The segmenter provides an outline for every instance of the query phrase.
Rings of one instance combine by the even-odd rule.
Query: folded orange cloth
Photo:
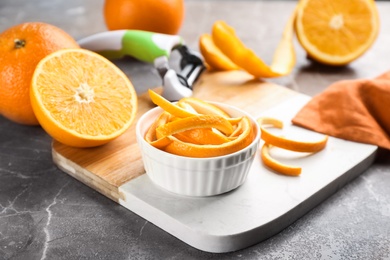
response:
[[[292,120],[293,124],[300,126],[325,134],[339,138],[357,142],[373,144],[386,149],[390,149],[390,71],[374,79],[346,80],[337,82],[328,87],[325,91],[314,97],[300,110]]]

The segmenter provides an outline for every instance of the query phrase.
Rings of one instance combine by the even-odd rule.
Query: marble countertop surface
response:
[[[51,154],[51,138],[39,127],[24,126],[13,123],[0,116],[0,259],[207,259],[390,259],[390,151],[380,150],[374,164],[367,170],[328,199],[280,233],[259,244],[232,253],[214,254],[200,251],[182,242],[149,222],[62,172],[53,164]],[[283,23],[287,20],[297,1],[259,1],[186,0],[186,18],[180,33],[191,48],[198,49],[197,40],[202,33],[210,32],[214,20],[222,19],[232,25],[244,42],[266,61],[270,61],[283,29]],[[381,32],[374,46],[363,56],[348,66],[341,68],[331,68],[313,63],[307,57],[296,41],[297,63],[291,75],[271,81],[311,96],[316,95],[336,80],[374,77],[390,69],[390,2],[377,2],[381,20]],[[102,14],[103,0],[1,0],[0,5],[0,31],[17,24],[29,21],[44,21],[60,27],[77,39],[106,30]],[[129,76],[137,91],[141,92],[147,88],[160,85],[160,79],[150,64],[124,59],[115,63]]]

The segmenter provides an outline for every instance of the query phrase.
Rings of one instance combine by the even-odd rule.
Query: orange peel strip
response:
[[[155,147],[159,149],[162,149],[168,145],[173,141],[167,137],[163,137],[161,138],[160,138],[156,140],[150,142],[148,143]]]
[[[161,125],[156,129],[157,137],[164,137],[168,136],[187,130],[198,128],[215,128],[219,130],[228,135],[233,132],[233,128],[229,121],[225,118],[220,116],[214,115],[200,115],[196,116],[188,117]]]
[[[243,128],[245,129],[237,138],[229,142],[218,145],[200,145],[187,143],[183,142],[172,136],[168,136],[172,142],[166,146],[164,150],[170,153],[182,156],[195,157],[199,158],[220,156],[236,152],[246,147],[251,143],[253,139],[253,135],[252,126],[250,121],[247,117],[243,117],[242,122],[240,123],[244,124]]]
[[[204,34],[200,36],[199,41],[199,49],[201,53],[209,67],[208,66],[208,70],[221,70],[225,71],[230,70],[238,70],[241,68],[238,66],[233,62],[216,46],[210,34]]]
[[[328,136],[324,136],[321,140],[312,142],[302,141],[298,141],[290,139],[275,135],[268,131],[265,127],[261,126],[260,125],[261,133],[261,137],[265,142],[278,147],[288,150],[299,152],[305,152],[312,153],[317,152],[321,150],[326,146],[328,138]]]
[[[149,88],[148,92],[151,99],[153,103],[160,107],[165,111],[166,111],[175,116],[182,118],[193,116],[196,116],[196,114],[190,112],[174,104],[167,100],[163,97],[155,92]]]
[[[227,118],[227,119],[232,125],[236,125],[237,124],[241,121],[242,117],[236,118],[231,118],[229,114],[224,111],[217,106],[214,105],[200,99],[191,97],[187,97],[179,100],[178,103],[179,106],[191,112],[195,110],[197,112],[195,113],[210,115],[219,115]]]
[[[186,97],[179,100],[178,104],[187,104],[191,106],[196,111],[200,114],[205,114],[218,115],[229,118],[231,116],[218,107],[214,105],[200,99],[192,97]]]
[[[275,52],[272,64],[269,66],[260,58],[256,55],[254,51],[246,47],[236,34],[233,28],[228,25],[223,21],[219,21],[215,22],[212,28],[212,37],[215,44],[228,58],[240,67],[255,77],[270,78],[283,76],[289,74],[292,70],[296,62],[295,52],[293,42],[294,20],[295,22],[296,11],[294,11],[287,24],[285,27],[282,38]]]
[[[283,121],[279,120],[275,118],[269,117],[261,117],[257,119],[257,123],[260,125],[272,125],[274,127],[281,129],[283,128]]]
[[[184,142],[196,144],[214,144],[216,145],[225,143],[230,141],[231,140],[217,130],[205,128],[196,128],[198,129],[193,129],[182,132],[174,135],[176,138]]]
[[[160,115],[153,123],[146,133],[144,138],[148,143],[157,148],[161,149],[169,144],[171,141],[170,139],[165,137],[157,139],[156,132],[156,128],[161,125],[166,124],[164,123],[168,122],[171,117],[170,113],[164,112],[160,114]]]
[[[306,141],[299,141],[290,139],[280,136],[275,135],[268,131],[264,125],[269,124],[275,127],[279,128],[283,128],[283,122],[277,119],[271,118],[260,118],[256,121],[259,123],[261,131],[261,137],[265,142],[278,147],[288,150],[299,152],[305,152],[312,153],[317,152],[323,149],[327,145],[328,136],[326,135],[321,139],[317,141],[310,142]]]
[[[285,175],[294,176],[298,176],[301,174],[302,168],[298,166],[287,165],[279,162],[271,157],[269,154],[269,150],[270,146],[268,143],[264,143],[264,144],[261,149],[261,157],[264,164],[271,169],[277,172]]]

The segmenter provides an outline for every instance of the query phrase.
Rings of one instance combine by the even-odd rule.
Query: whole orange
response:
[[[106,25],[109,30],[128,29],[132,29],[149,31],[168,34],[177,34],[181,26],[184,19],[184,0],[110,0],[106,0],[104,7],[104,16]]]
[[[0,114],[9,119],[20,124],[35,125],[39,124],[35,116],[31,106],[29,93],[31,80],[36,66],[40,60],[49,54],[60,49],[67,48],[79,48],[78,44],[71,36],[61,29],[55,26],[49,24],[37,22],[29,22],[11,27],[0,34]]]

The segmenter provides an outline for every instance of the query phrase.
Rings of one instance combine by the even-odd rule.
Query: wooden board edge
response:
[[[63,156],[52,147],[52,158],[55,165],[62,171],[68,174],[89,187],[97,191],[103,195],[118,203],[120,199],[124,200],[124,194],[120,193],[117,187],[106,182],[102,179],[85,169],[68,159]]]

